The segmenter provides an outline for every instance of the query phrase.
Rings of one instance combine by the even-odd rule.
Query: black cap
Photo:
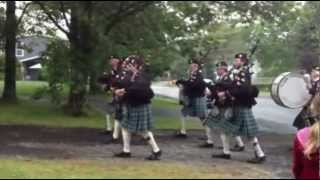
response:
[[[196,58],[192,58],[190,62],[190,64],[196,64],[200,67],[198,68],[202,68],[204,65],[200,60]]]
[[[247,59],[247,54],[245,53],[237,53],[235,56],[235,58],[244,59],[248,60]]]
[[[225,61],[222,61],[216,64],[217,69],[218,68],[222,67],[226,67],[227,69],[228,65]]]
[[[246,64],[249,64],[249,59],[247,58],[247,54],[245,53],[237,53],[235,56],[235,58],[239,58],[240,60]]]

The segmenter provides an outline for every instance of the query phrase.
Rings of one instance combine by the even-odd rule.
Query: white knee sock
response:
[[[120,124],[118,120],[114,120],[114,126],[113,135],[113,139],[119,139],[120,131],[121,129]]]
[[[148,131],[150,132],[148,132],[143,135],[145,139],[147,139],[149,144],[151,145],[153,152],[155,152],[155,153],[160,151],[160,149],[157,144],[154,137],[152,132]]]
[[[222,133],[220,136],[222,141],[223,147],[223,153],[226,154],[231,154],[230,147],[229,138],[226,134]]]
[[[240,136],[236,136],[235,138],[238,146],[243,147],[244,147],[244,144],[241,137]]]
[[[180,120],[181,118],[181,128],[180,132],[183,134],[186,134],[186,121],[187,117],[185,116],[181,116]]]
[[[213,144],[214,142],[213,143],[212,129],[206,126],[205,125],[205,129],[207,138],[207,143],[209,144]]]
[[[130,148],[131,134],[130,132],[125,129],[122,129],[123,143],[123,152],[129,153],[131,152]]]
[[[111,123],[110,122],[110,115],[108,114],[106,114],[106,130],[108,131],[112,131]]]
[[[258,157],[264,157],[265,155],[261,147],[257,138],[255,138],[257,137],[253,138],[252,144],[253,142],[254,149]]]

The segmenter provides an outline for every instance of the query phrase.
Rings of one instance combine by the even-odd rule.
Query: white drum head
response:
[[[307,104],[309,101],[311,97],[307,88],[307,85],[303,77],[303,75],[296,73],[285,73],[281,75],[274,81],[274,86],[277,88],[273,88],[274,93],[273,93],[276,99],[277,104],[281,105],[285,107],[296,109],[296,108],[300,108]]]

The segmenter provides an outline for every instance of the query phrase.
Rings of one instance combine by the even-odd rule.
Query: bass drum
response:
[[[271,96],[275,103],[283,107],[289,108],[292,109],[297,109],[301,108],[307,104],[311,99],[312,97],[309,93],[309,91],[307,87],[307,83],[303,74],[295,72],[286,72],[279,75],[279,76],[275,78],[272,84],[271,91]]]

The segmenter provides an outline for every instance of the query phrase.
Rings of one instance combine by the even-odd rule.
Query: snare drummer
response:
[[[309,93],[313,96],[318,92],[320,91],[320,67],[318,66],[314,66],[311,73],[309,76],[307,84],[308,84],[307,87],[309,89]],[[307,113],[307,108],[309,104],[308,102],[305,106],[295,119],[293,126],[297,128],[299,130],[304,128],[313,124],[314,122],[315,121],[304,118],[309,115]],[[310,98],[313,99],[313,98],[314,97]]]

